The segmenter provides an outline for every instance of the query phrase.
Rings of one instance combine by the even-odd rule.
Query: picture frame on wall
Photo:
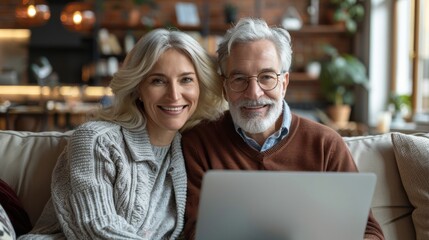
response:
[[[178,24],[184,26],[198,26],[200,25],[200,21],[197,7],[195,3],[181,2],[177,3],[176,3],[175,7],[177,20]]]

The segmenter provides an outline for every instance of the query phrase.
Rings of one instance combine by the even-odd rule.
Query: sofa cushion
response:
[[[3,240],[12,240],[16,238],[15,233],[11,223],[4,209],[3,210],[1,203],[0,205],[0,239]]]
[[[32,226],[28,217],[28,215],[22,206],[22,205],[15,192],[7,183],[0,179],[0,204],[8,216],[17,236],[19,236],[28,232],[31,230]]]
[[[374,135],[358,137],[345,137],[344,139],[350,150],[360,172],[374,172],[377,176],[377,181],[372,203],[372,212],[382,228],[386,239],[392,240],[415,239],[414,229],[411,214],[414,208],[409,201],[401,180],[398,169],[393,150],[393,145],[390,133],[379,135]]]
[[[32,225],[34,225],[41,213],[46,203],[50,196],[51,173],[59,155],[63,151],[71,132],[62,133],[60,132],[29,132],[7,131],[0,131],[0,167],[0,179],[3,179],[16,193],[29,216]]]
[[[429,239],[429,159],[429,139],[422,136],[416,136],[394,133],[392,137],[396,159],[403,185],[410,201],[415,208],[412,214],[417,239]]]

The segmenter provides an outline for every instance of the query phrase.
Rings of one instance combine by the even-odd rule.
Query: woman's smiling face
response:
[[[148,131],[151,135],[156,134],[164,135],[162,131],[170,131],[175,133],[182,127],[195,111],[197,106],[199,95],[199,82],[195,68],[189,57],[182,53],[174,49],[170,49],[163,53],[147,76],[139,86],[139,96],[144,106],[144,110],[147,120],[147,127]]]

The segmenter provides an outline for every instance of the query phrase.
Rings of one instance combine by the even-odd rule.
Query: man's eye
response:
[[[240,82],[244,82],[247,81],[247,77],[243,75],[239,75],[237,76],[233,76],[232,79],[233,82],[238,82],[236,83]]]
[[[260,80],[270,80],[275,79],[275,76],[271,74],[263,74],[259,76]]]

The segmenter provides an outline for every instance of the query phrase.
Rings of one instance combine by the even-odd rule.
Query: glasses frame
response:
[[[277,73],[274,71],[264,71],[257,74],[258,75],[245,76],[247,79],[247,86],[242,90],[238,91],[232,88],[231,87],[229,83],[230,79],[231,76],[223,76],[223,77],[225,80],[224,84],[226,84],[231,91],[239,93],[239,92],[243,92],[247,90],[249,86],[250,79],[252,78],[256,78],[256,81],[258,85],[262,90],[266,91],[270,91],[274,89],[278,86],[279,81],[279,77],[283,74],[281,73]],[[273,88],[269,89],[265,89],[262,87],[261,86],[258,77],[264,73],[274,73],[276,76],[276,83]],[[246,74],[241,74],[244,75]]]

